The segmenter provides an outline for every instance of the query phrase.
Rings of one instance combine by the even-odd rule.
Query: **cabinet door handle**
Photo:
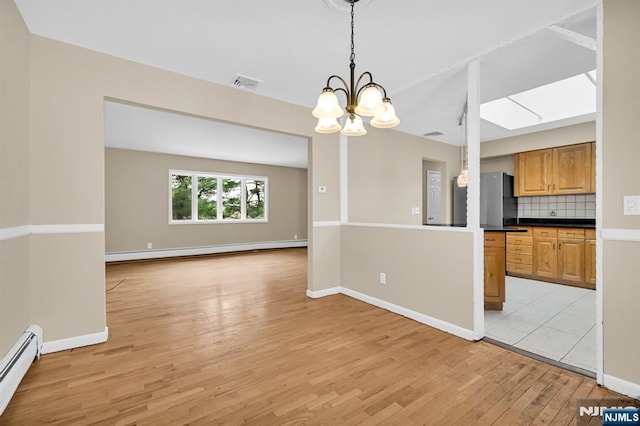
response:
[[[494,242],[497,241],[493,238],[486,238],[485,241],[490,242]]]
[[[558,250],[561,250],[561,245],[563,244],[559,243],[558,246]]]
[[[552,247],[554,251],[556,247],[554,246],[556,245],[557,244],[553,243]]]

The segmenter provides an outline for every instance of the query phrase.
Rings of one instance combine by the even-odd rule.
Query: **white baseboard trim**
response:
[[[312,298],[319,298],[323,297],[337,294],[341,293],[341,287],[337,286],[338,287],[334,287],[315,291],[308,289],[307,289],[306,293],[307,297]]]
[[[474,341],[474,335],[473,331],[450,323],[394,304],[347,288],[338,286],[326,289],[315,291],[307,289],[307,296],[311,298],[317,298],[340,293],[364,302],[406,317],[421,323],[462,338],[468,340]]]
[[[41,353],[46,354],[92,345],[106,342],[108,338],[108,327],[105,327],[105,331],[96,333],[78,336],[47,342],[44,342]]]
[[[608,228],[602,230],[602,237],[604,240],[640,242],[640,229],[624,229]]]
[[[266,249],[286,248],[299,247],[307,247],[308,240],[299,240],[263,242],[241,244],[186,248],[144,251],[107,253],[105,257],[105,262],[155,259],[173,257],[213,254]]]
[[[473,330],[469,330],[442,320],[414,311],[368,295],[343,287],[341,287],[341,292],[346,295],[381,308],[388,310],[427,325],[468,340],[474,340]]]
[[[616,392],[632,397],[632,398],[640,400],[640,384],[633,383],[610,375],[604,374],[603,377],[603,385],[609,389]]]

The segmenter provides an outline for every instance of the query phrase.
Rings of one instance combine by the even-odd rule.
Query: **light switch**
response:
[[[411,210],[411,214],[414,215],[419,215],[420,213],[420,208],[418,207],[412,207]]]
[[[327,187],[325,186],[318,186],[318,192],[321,193],[326,193],[327,191]]]
[[[640,196],[624,196],[624,215],[640,215]]]

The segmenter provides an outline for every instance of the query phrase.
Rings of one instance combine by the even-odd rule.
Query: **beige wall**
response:
[[[147,242],[153,243],[153,249],[164,249],[293,240],[295,235],[300,239],[307,239],[307,169],[282,167],[199,158],[117,149],[106,149],[105,156],[105,235],[106,253],[147,250]],[[264,176],[268,178],[268,223],[240,224],[198,224],[168,225],[169,205],[168,174],[170,169],[204,172]]]
[[[0,229],[27,225],[29,213],[29,73],[29,34],[13,1],[0,1],[0,198]],[[0,240],[0,359],[15,342],[29,324],[29,237],[25,235],[19,238]]]
[[[468,232],[454,232],[443,230],[423,230],[351,226],[344,226],[341,233],[343,257],[342,286],[450,323],[473,331],[473,234]],[[379,272],[386,272],[386,285],[379,284]]]
[[[507,155],[505,156],[496,157],[490,158],[482,158],[480,162],[480,173],[504,172],[510,175],[514,175],[514,155]]]
[[[446,162],[442,176],[444,199],[442,206],[445,218],[451,218],[451,188],[446,183],[451,181],[452,173],[457,173],[456,165],[459,164],[459,151],[457,147],[400,132],[371,128],[366,136],[348,139],[348,166],[349,222],[422,225],[423,214],[411,215],[411,207],[423,208],[423,160]]]
[[[481,157],[483,160],[495,157],[500,157],[520,152],[554,147],[594,141],[596,137],[595,128],[595,122],[594,121],[574,125],[522,135],[505,138],[481,143]]]
[[[30,179],[31,224],[103,224],[105,217],[105,162],[103,104],[105,98],[113,99],[276,131],[312,138],[310,156],[320,160],[310,166],[310,185],[328,185],[332,191],[309,200],[310,214],[315,220],[339,220],[338,149],[338,135],[313,135],[314,119],[306,108],[128,61],[32,35],[31,40],[31,74]],[[83,304],[79,304],[69,298],[54,298],[46,311],[39,312],[38,320],[45,328],[45,341],[104,331],[105,321],[104,288],[104,235],[71,234],[68,238],[49,233],[38,238],[38,250],[32,249],[31,261],[38,273],[31,282],[31,306],[38,307],[46,306],[48,296],[56,290],[61,296],[81,291]],[[81,275],[73,267],[59,268],[46,260],[47,253],[75,253],[77,247],[84,247]],[[309,276],[309,285],[319,289],[336,285],[333,280],[324,282],[322,277]],[[315,250],[309,264],[333,264],[331,259],[325,261],[326,251]],[[338,241],[331,251],[339,252]]]
[[[376,224],[376,226],[343,225],[340,230],[341,250],[341,286],[473,331],[473,233],[397,227],[397,225],[423,225],[423,214],[411,215],[411,207],[425,208],[423,197],[425,189],[426,171],[430,166],[442,171],[442,222],[451,222],[451,179],[459,170],[459,148],[427,139],[389,130],[370,129],[366,136],[348,139],[348,214],[350,223]],[[387,285],[379,285],[379,272],[387,273]]]
[[[636,0],[604,0],[604,44],[603,83],[604,87],[602,156],[603,174],[600,178],[603,183],[603,229],[627,229],[640,233],[640,216],[623,216],[623,195],[640,195],[640,168],[637,163],[640,156],[640,84],[638,80],[640,73],[640,3]],[[637,337],[640,326],[639,308],[640,304],[640,242],[636,241],[605,241],[602,252],[603,260],[603,302],[604,373],[636,384],[640,385],[640,342]]]

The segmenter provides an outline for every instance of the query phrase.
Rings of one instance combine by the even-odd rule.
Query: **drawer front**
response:
[[[559,228],[558,231],[558,238],[567,239],[584,239],[585,235],[585,229],[575,228]]]
[[[505,247],[505,232],[484,232],[484,246],[498,246]]]
[[[535,227],[533,230],[533,234],[534,238],[557,238],[557,232],[558,228],[552,227]]]
[[[507,244],[510,245],[522,245],[531,246],[533,245],[533,241],[532,237],[522,236],[518,234],[508,234],[506,238],[507,238]]]
[[[527,265],[531,266],[533,263],[533,256],[531,255],[527,255],[508,253],[507,256],[507,262],[516,264]]]
[[[595,240],[596,238],[596,233],[595,229],[586,229],[585,232],[585,239],[590,240]]]
[[[532,265],[526,265],[515,263],[513,263],[507,262],[507,271],[510,272],[525,274],[531,275],[533,273],[533,269]]]
[[[531,245],[523,245],[507,244],[507,253],[522,255],[532,255],[533,253],[533,246]]]

